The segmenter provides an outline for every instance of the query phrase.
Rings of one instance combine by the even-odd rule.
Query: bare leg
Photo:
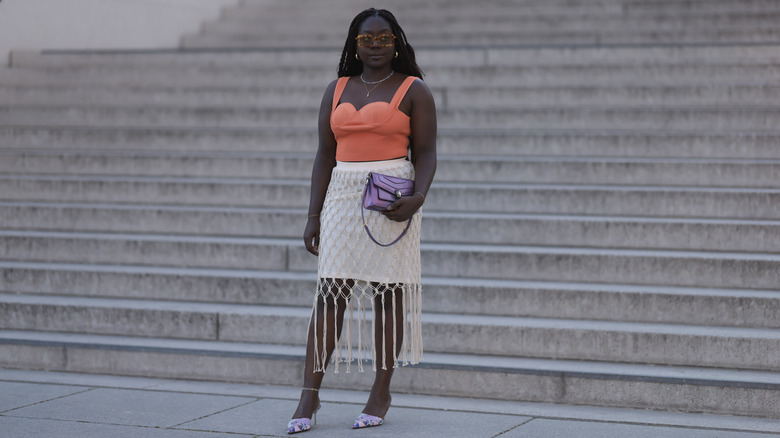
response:
[[[403,324],[405,316],[403,312],[403,289],[392,284],[390,289],[376,297],[374,305],[375,311],[374,318],[376,318],[375,342],[377,354],[377,369],[374,383],[368,400],[363,411],[364,413],[384,418],[390,406],[391,399],[390,390],[390,384],[394,369],[394,359],[400,354],[403,341]],[[384,310],[384,324],[382,324],[382,310]],[[392,338],[395,331],[395,346]]]
[[[327,367],[335,347],[336,337],[330,335],[336,330],[337,337],[340,337],[343,326],[344,315],[347,305],[347,299],[334,293],[326,297],[319,296],[316,307],[312,313],[312,318],[316,317],[309,326],[307,346],[303,380],[303,388],[314,388],[319,389],[325,372],[314,372],[315,341],[319,352],[326,351],[325,367]],[[317,391],[303,390],[299,404],[292,418],[310,418],[319,405],[319,395]],[[337,285],[334,289],[346,287],[351,290],[353,282],[340,280],[336,280]],[[328,339],[323,339],[323,334],[327,326]],[[317,321],[316,338],[315,340],[314,321]],[[327,306],[327,320],[325,320],[325,310]]]

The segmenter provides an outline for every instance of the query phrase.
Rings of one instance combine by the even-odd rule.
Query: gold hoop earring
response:
[[[396,57],[397,59],[399,55],[397,51],[396,51],[394,56],[394,60]]]
[[[360,59],[357,53],[355,53],[355,58],[356,60],[360,60]]]

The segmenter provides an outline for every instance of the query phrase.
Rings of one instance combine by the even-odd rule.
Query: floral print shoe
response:
[[[378,426],[382,425],[384,421],[383,418],[361,413],[356,419],[351,428],[355,429]]]
[[[289,421],[287,428],[287,433],[292,434],[307,431],[311,429],[312,425],[312,420],[309,418],[297,418]],[[313,416],[314,423],[316,426],[316,414],[321,406],[317,406],[319,407],[314,411]]]

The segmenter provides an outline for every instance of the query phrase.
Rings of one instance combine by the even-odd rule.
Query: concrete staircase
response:
[[[394,391],[531,401],[780,417],[780,50],[780,2],[763,0],[542,0],[469,2],[389,2],[415,47],[440,111],[440,167],[426,206],[423,240],[425,362],[396,373]],[[165,52],[15,53],[11,68],[0,71],[0,366],[6,367],[298,385],[317,261],[301,245],[316,138],[316,112],[324,87],[333,77],[349,19],[366,5],[358,0],[244,2],[182,42],[186,50]],[[369,387],[372,374],[340,373],[325,379],[328,387]]]

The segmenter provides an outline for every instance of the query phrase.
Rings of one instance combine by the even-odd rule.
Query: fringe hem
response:
[[[350,373],[353,362],[357,362],[358,372],[364,372],[363,363],[372,360],[372,370],[376,371],[378,362],[384,370],[388,362],[386,355],[388,342],[392,342],[393,368],[419,363],[422,359],[421,309],[422,305],[421,287],[420,283],[380,283],[361,280],[337,280],[319,278],[314,301],[314,315],[310,323],[314,328],[314,372],[324,372],[327,365],[327,353],[319,349],[319,325],[317,307],[321,300],[323,304],[322,345],[327,345],[329,335],[335,346],[331,359],[334,366],[334,373],[339,373],[340,364],[346,365],[346,372]],[[337,318],[343,306],[345,306],[342,336],[338,336],[338,331],[328,332],[328,321],[332,321],[332,327],[336,327]],[[387,339],[385,327],[392,320],[392,339]],[[376,345],[375,338],[376,330],[381,330],[382,335],[381,346]],[[371,310],[371,330],[368,329],[367,316],[369,305]],[[398,321],[400,315],[402,329],[399,340]],[[396,308],[399,300],[402,308],[399,314]],[[400,353],[396,353],[401,342]],[[381,301],[378,309],[376,301]],[[390,300],[389,306],[385,300]]]

